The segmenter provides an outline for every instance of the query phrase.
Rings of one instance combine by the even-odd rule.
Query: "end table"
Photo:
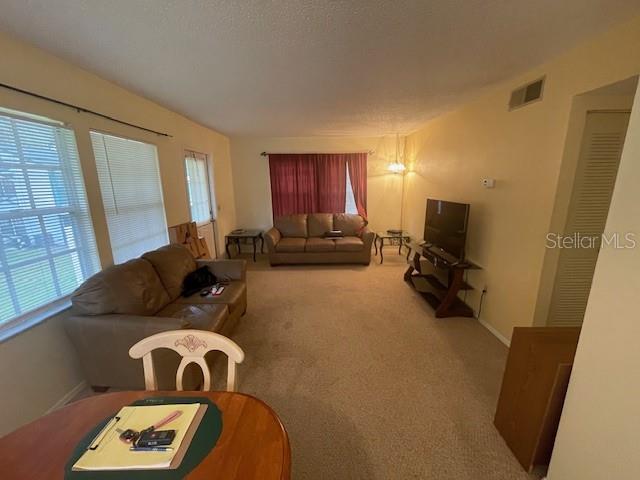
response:
[[[232,258],[229,248],[230,244],[235,244],[239,255],[241,251],[240,245],[243,240],[245,244],[249,240],[251,240],[253,245],[253,261],[256,262],[256,257],[257,241],[259,238],[261,242],[260,249],[260,253],[263,253],[264,245],[263,231],[258,229],[239,229],[233,231],[225,236],[225,248],[228,258]]]
[[[385,244],[385,240],[391,245],[398,245],[398,254],[402,254],[402,247],[407,245],[406,244],[411,241],[408,232],[403,231],[399,232],[391,232],[387,231],[383,232],[377,232],[374,239],[375,253],[376,257],[380,251],[380,264],[382,264],[384,260],[383,253],[383,248]]]

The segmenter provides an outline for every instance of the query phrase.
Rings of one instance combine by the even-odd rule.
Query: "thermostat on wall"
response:
[[[481,182],[484,187],[487,188],[494,188],[495,186],[495,179],[491,178],[483,178]]]

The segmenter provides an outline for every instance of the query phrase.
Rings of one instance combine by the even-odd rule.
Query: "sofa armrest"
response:
[[[161,332],[186,328],[190,328],[189,323],[179,318],[118,314],[109,314],[105,315],[71,315],[65,319],[65,329],[75,345],[84,345],[88,348],[110,348],[114,346],[114,342],[121,343],[131,346],[138,341],[148,336]]]
[[[269,253],[275,253],[275,248],[277,244],[281,239],[281,235],[278,229],[272,228],[264,234],[264,238],[267,245],[267,249]]]
[[[365,251],[366,250],[371,250],[372,245],[375,238],[375,233],[366,227],[362,229],[361,234],[361,238],[364,244]]]
[[[237,259],[229,260],[225,259],[219,260],[209,260],[199,259],[196,260],[198,267],[207,266],[211,272],[215,275],[217,279],[224,280],[238,280],[245,281],[246,275],[247,264],[245,260]]]
[[[157,333],[191,327],[187,322],[178,318],[114,314],[89,316],[72,314],[64,320],[64,324],[67,334],[75,348],[89,384],[93,386],[114,386],[122,388],[139,388],[143,386],[142,362],[129,358],[129,350],[136,342]],[[161,378],[175,378],[175,367],[166,368],[165,352],[159,351],[157,356],[154,351],[154,362]],[[167,385],[165,380],[162,384]]]

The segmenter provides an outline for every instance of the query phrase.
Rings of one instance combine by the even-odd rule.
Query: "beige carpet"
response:
[[[245,363],[240,366],[240,391],[262,398],[275,409],[289,432],[292,446],[293,479],[439,479],[471,480],[535,478],[525,474],[491,423],[508,349],[474,319],[435,319],[429,305],[403,282],[404,260],[389,249],[384,266],[374,262],[368,267],[342,266],[316,267],[268,267],[264,259],[248,267],[249,307],[233,337],[247,353]]]

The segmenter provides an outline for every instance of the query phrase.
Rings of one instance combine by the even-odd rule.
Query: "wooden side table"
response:
[[[402,247],[406,245],[410,241],[410,237],[407,232],[403,231],[396,233],[387,232],[377,232],[374,239],[375,255],[377,256],[379,250],[380,256],[380,264],[382,264],[384,260],[383,253],[383,249],[386,239],[389,245],[398,245],[398,254],[400,255],[402,252]]]
[[[237,231],[233,231],[225,236],[225,249],[228,258],[232,258],[229,247],[231,244],[235,244],[239,255],[241,251],[240,246],[242,240],[245,244],[249,240],[251,240],[253,247],[253,261],[256,262],[256,251],[258,238],[261,242],[260,249],[260,253],[264,253],[264,244],[263,231],[256,229],[245,229]]]

